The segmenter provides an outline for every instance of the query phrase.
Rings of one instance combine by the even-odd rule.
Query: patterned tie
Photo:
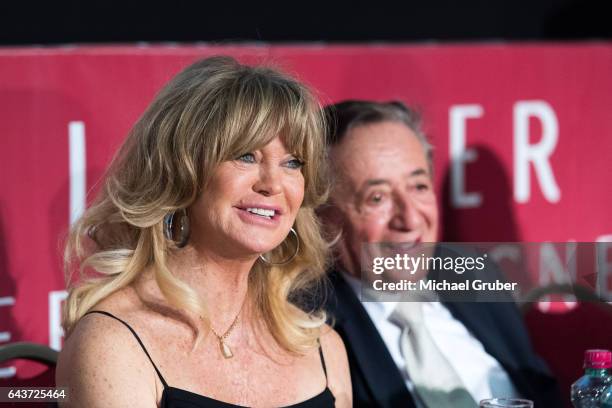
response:
[[[458,375],[450,364],[440,351],[434,342],[423,321],[423,302],[398,302],[397,306],[389,318],[390,321],[401,328],[400,345],[401,352],[406,364],[407,371],[418,395],[428,408],[471,408],[478,407],[477,403],[468,392]]]

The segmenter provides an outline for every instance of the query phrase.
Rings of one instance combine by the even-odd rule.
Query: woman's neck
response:
[[[221,334],[230,326],[241,310],[248,294],[248,277],[256,258],[236,260],[223,258],[201,250],[197,250],[192,247],[187,247],[182,250],[168,262],[172,273],[192,288],[200,297],[205,302],[208,312],[207,318],[215,331]]]

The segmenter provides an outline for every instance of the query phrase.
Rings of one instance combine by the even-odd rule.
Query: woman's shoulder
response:
[[[112,294],[92,307],[89,312],[82,316],[71,329],[62,350],[62,354],[67,354],[79,351],[93,351],[93,352],[108,345],[114,345],[118,348],[115,352],[122,354],[121,350],[117,345],[129,347],[130,343],[135,343],[134,337],[126,326],[113,316],[125,318],[129,312],[126,306],[126,299],[129,293],[125,288]],[[104,313],[96,313],[99,311]]]
[[[141,333],[147,327],[143,323],[151,319],[147,315],[146,311],[138,301],[138,297],[130,287],[127,287],[115,292],[96,304],[83,316],[79,319],[70,332],[62,349],[60,357],[73,355],[79,357],[79,361],[108,352],[104,361],[110,363],[114,360],[120,361],[142,355],[146,357],[138,340]]]
[[[321,329],[321,333],[319,338],[321,346],[326,356],[329,352],[332,358],[336,356],[346,355],[346,351],[344,343],[342,339],[338,333],[329,324],[324,324]]]
[[[349,407],[352,406],[352,392],[348,359],[343,340],[337,332],[330,326],[326,324],[321,328],[320,344],[327,373],[328,382],[328,386],[336,399],[336,406],[342,407],[345,406]]]
[[[342,342],[342,340],[340,336],[337,332],[333,327],[333,326],[327,323],[324,323],[321,327],[320,331],[321,329],[320,339],[324,341],[330,341],[330,340],[337,343],[338,341]]]
[[[98,355],[105,351],[113,351],[112,356],[121,356],[128,353],[128,349],[138,345],[134,337],[126,326],[117,320],[98,313],[89,313],[82,317],[75,325],[66,339],[64,345],[60,354],[60,358],[66,356],[78,356],[81,361],[93,355]],[[96,310],[105,310],[100,308],[96,308]]]
[[[151,406],[156,403],[156,384],[153,370],[150,369],[150,363],[134,335],[124,324],[113,318],[97,313],[89,313],[80,319],[70,333],[59,356],[56,372],[57,385],[70,387],[71,391],[69,406],[112,406],[129,402],[128,406]],[[120,308],[112,307],[113,302],[104,302],[95,306],[95,310],[104,310],[113,314],[120,314]],[[137,400],[131,401],[131,396],[139,395]]]

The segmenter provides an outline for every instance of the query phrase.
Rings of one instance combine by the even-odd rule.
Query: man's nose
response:
[[[412,196],[407,193],[400,193],[395,195],[394,200],[394,210],[390,224],[391,228],[406,232],[414,230],[420,226],[423,220],[417,204]]]
[[[270,196],[278,194],[282,191],[282,187],[280,169],[274,167],[269,165],[262,165],[260,168],[258,178],[253,186],[253,190],[265,196]]]

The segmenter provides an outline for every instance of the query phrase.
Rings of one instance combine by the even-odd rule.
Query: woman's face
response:
[[[233,160],[221,163],[213,175],[208,185],[190,209],[189,214],[192,227],[191,237],[196,247],[215,252],[218,255],[235,259],[248,258],[272,250],[284,240],[293,224],[304,197],[304,178],[301,170],[302,162],[287,151],[281,139],[277,137],[261,149],[243,155]]]

